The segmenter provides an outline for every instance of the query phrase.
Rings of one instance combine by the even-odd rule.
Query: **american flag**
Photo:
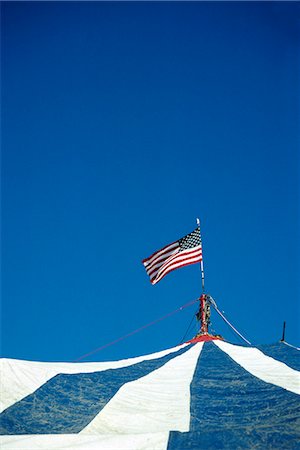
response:
[[[166,246],[142,261],[150,278],[150,281],[153,285],[157,283],[166,275],[175,269],[202,261],[202,248],[200,232],[200,228],[198,226],[195,230],[182,238]]]

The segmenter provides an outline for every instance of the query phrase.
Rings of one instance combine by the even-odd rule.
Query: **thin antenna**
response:
[[[285,340],[285,335],[286,321],[284,321],[283,324],[283,330],[281,342],[284,342]]]

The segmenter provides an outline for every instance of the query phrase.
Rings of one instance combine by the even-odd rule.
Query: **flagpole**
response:
[[[202,282],[202,292],[204,295],[205,291],[205,283],[204,272],[203,257],[202,257],[200,262],[200,266]],[[200,220],[201,219],[197,218],[197,225],[199,229],[200,239],[201,242],[201,237],[200,224]]]
[[[200,322],[200,334],[207,334],[208,332],[207,311],[206,299],[205,290],[205,283],[204,272],[203,257],[201,257],[200,265],[202,284],[202,294],[199,300],[200,300],[200,307],[198,315]],[[201,236],[200,225],[200,221],[198,217],[197,219],[197,223],[199,231],[201,245],[202,245]]]

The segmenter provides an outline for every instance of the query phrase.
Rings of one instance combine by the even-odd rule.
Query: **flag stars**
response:
[[[179,240],[180,250],[181,251],[201,245],[200,231],[198,228],[189,234]]]

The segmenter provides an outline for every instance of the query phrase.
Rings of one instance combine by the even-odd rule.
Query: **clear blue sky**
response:
[[[197,216],[201,218],[206,287],[230,320],[252,343],[273,343],[281,338],[283,320],[287,321],[287,342],[299,345],[299,3],[293,2],[211,2],[120,3],[110,2],[2,2],[2,354],[7,357],[43,360],[72,360],[161,316],[198,297],[202,291],[199,265],[192,265],[171,273],[156,286],[151,286],[140,260],[194,229]],[[180,342],[196,309],[194,306],[90,358],[96,360],[134,356],[173,346]],[[240,342],[214,313],[212,318],[214,330],[234,342]]]

